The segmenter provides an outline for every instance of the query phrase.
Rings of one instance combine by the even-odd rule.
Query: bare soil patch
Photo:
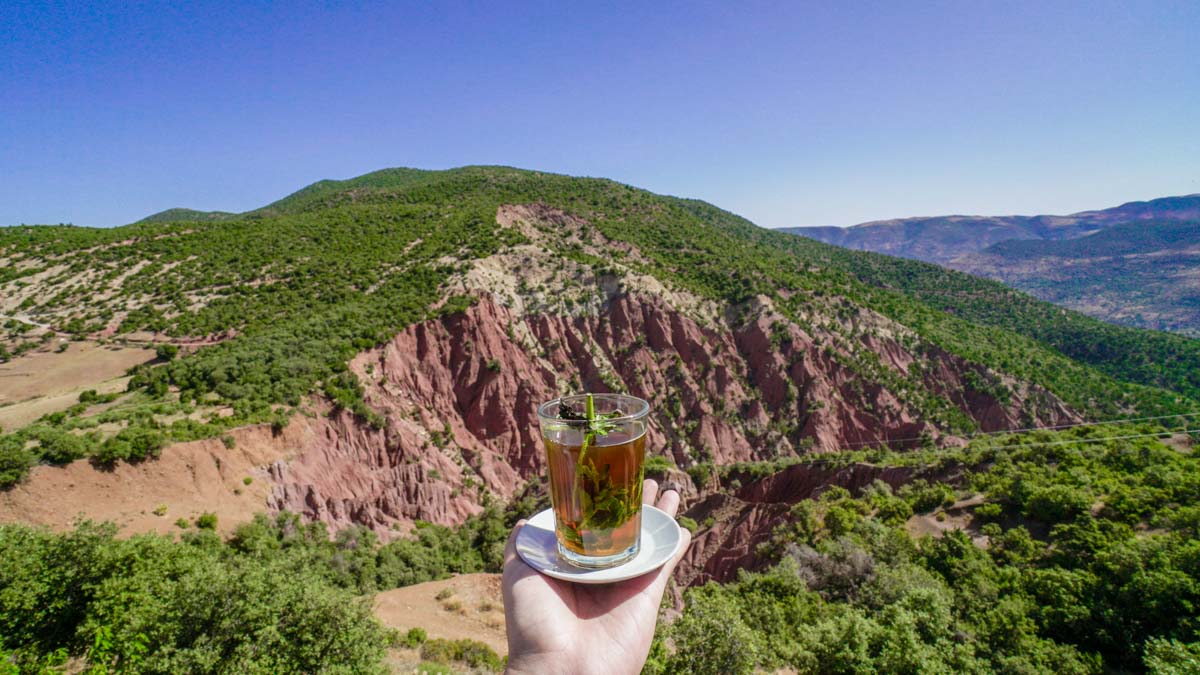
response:
[[[170,533],[181,531],[174,524],[179,517],[193,521],[200,513],[211,512],[218,516],[218,531],[225,535],[257,513],[269,511],[266,502],[271,490],[269,467],[276,461],[288,459],[290,448],[302,447],[313,431],[300,415],[278,436],[273,435],[270,425],[259,425],[233,430],[234,448],[227,448],[219,438],[176,444],[164,449],[161,458],[135,464],[119,463],[111,470],[99,468],[82,459],[62,467],[35,466],[26,480],[0,494],[0,522],[16,522],[45,526],[58,530],[69,529],[78,518],[116,522],[124,536],[147,532]]]
[[[379,593],[375,598],[375,615],[385,625],[403,632],[415,627],[424,628],[429,637],[455,640],[466,638],[483,642],[502,656],[507,655],[507,650],[500,574],[479,574],[459,575],[448,579],[423,583]]]
[[[123,390],[128,379],[123,376],[129,367],[155,359],[154,350],[100,344],[92,342],[69,342],[66,351],[58,352],[53,348],[32,351],[0,366],[0,426],[7,430],[23,426],[45,414],[65,409],[76,403],[80,392],[93,388],[102,393]]]
[[[984,495],[974,495],[966,499],[960,500],[948,508],[936,509],[933,513],[912,515],[906,523],[906,531],[914,538],[929,536],[939,538],[951,530],[961,530],[970,535],[974,544],[979,547],[986,548],[988,541],[987,537],[979,533],[978,525],[974,517],[974,508],[985,502]]]

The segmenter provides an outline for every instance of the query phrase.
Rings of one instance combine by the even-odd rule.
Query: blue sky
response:
[[[467,164],[504,164],[573,174],[608,177],[663,193],[702,198],[766,226],[843,225],[880,218],[951,213],[1062,213],[1200,190],[1200,2],[635,3],[36,3],[0,2],[0,224],[59,222],[115,226],[173,206],[239,211],[255,208],[321,178],[345,178],[388,166],[445,168]]]

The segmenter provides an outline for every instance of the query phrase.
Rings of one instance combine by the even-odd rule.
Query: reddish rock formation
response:
[[[870,381],[851,366],[848,352],[828,335],[816,337],[766,311],[733,329],[703,325],[651,295],[615,292],[597,313],[517,315],[485,293],[465,312],[413,325],[383,346],[358,355],[350,366],[364,383],[366,402],[386,418],[385,428],[375,430],[343,411],[320,421],[319,441],[297,450],[294,461],[274,467],[272,508],[294,510],[339,528],[354,522],[369,525],[385,537],[416,519],[454,525],[478,510],[481,489],[505,499],[544,467],[534,406],[565,391],[623,389],[653,402],[648,447],[685,467],[702,460],[722,464],[887,442],[891,439],[936,439],[940,434],[918,405],[930,390],[986,429],[1016,425],[1017,420],[1048,424],[1076,419],[1074,414],[1041,389],[1011,387],[1006,401],[974,388],[967,382],[1000,378],[934,348],[915,354],[884,331],[862,330],[860,339],[891,376]],[[739,497],[747,503],[793,503],[829,483],[868,484],[877,477],[861,472],[823,474],[794,467],[776,477],[742,488]],[[709,574],[719,576],[727,561],[750,554],[758,531],[787,509],[753,505],[740,508],[720,532],[723,544],[743,553],[722,553]],[[894,391],[884,382],[896,382],[911,388]]]
[[[787,520],[789,508],[786,504],[751,504],[720,493],[712,494],[688,511],[687,515],[703,525],[694,535],[692,543],[676,571],[676,580],[683,585],[698,585],[711,581],[725,582],[736,578],[738,570],[758,571],[768,564],[768,559],[758,554],[759,546],[769,543],[773,531]]]
[[[797,464],[742,487],[735,493],[738,499],[751,503],[775,503],[794,504],[803,500],[815,497],[832,486],[839,486],[857,495],[865,488],[879,480],[896,489],[909,480],[915,471],[910,467],[881,467],[865,464],[855,464],[839,467],[816,464]]]

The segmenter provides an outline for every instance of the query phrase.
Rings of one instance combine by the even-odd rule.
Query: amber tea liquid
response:
[[[558,543],[570,562],[578,565],[604,567],[621,563],[635,555],[640,542],[643,471],[645,452],[645,432],[639,425],[635,430],[616,431],[592,440],[588,447],[583,448],[584,432],[572,429],[550,434],[545,438]],[[591,563],[578,557],[598,559]]]

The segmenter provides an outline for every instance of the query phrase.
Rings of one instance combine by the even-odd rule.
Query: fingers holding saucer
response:
[[[654,504],[658,494],[659,485],[654,479],[645,479],[643,483],[642,502],[644,504]]]

